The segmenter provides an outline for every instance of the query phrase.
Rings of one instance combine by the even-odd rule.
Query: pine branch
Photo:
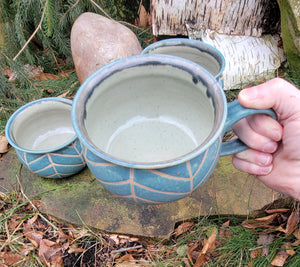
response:
[[[46,29],[46,34],[48,37],[52,36],[54,24],[53,26],[53,9],[54,5],[52,1],[53,0],[45,0],[45,20],[43,24]]]
[[[21,49],[13,59],[15,61],[18,57],[23,51],[36,34],[39,29],[41,29],[46,9],[46,5],[43,10],[42,16],[40,21],[36,29],[35,30],[26,42]]]

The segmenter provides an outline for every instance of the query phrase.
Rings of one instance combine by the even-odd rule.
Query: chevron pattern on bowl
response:
[[[126,199],[136,202],[151,204],[159,204],[179,200],[189,195],[203,184],[207,180],[217,163],[219,156],[218,151],[222,143],[220,137],[209,149],[195,158],[181,164],[165,168],[157,169],[140,169],[124,167],[104,160],[86,148],[83,148],[85,160],[89,169],[101,184],[108,190]]]
[[[70,176],[82,170],[86,166],[82,151],[80,143],[77,138],[73,143],[57,151],[48,153],[40,154],[29,154],[31,153],[21,151],[16,149],[16,153],[19,159],[26,168],[32,172],[40,176],[48,178],[62,178]]]

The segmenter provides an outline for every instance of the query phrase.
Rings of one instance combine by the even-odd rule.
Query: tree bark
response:
[[[152,29],[154,35],[187,35],[186,25],[193,27],[197,30],[204,29],[210,29],[223,34],[252,36],[259,37],[265,32],[277,25],[280,19],[280,11],[276,0],[187,0],[185,1],[181,0],[177,1],[173,0],[151,0],[151,7]]]

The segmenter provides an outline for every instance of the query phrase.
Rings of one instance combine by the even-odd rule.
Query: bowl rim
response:
[[[72,107],[72,103],[73,101],[69,99],[60,97],[45,97],[47,98],[43,98],[32,101],[22,106],[13,113],[8,120],[5,127],[5,135],[10,145],[16,149],[23,152],[33,154],[44,154],[54,152],[62,149],[74,142],[77,138],[76,132],[74,131],[75,132],[73,137],[68,141],[61,145],[54,148],[42,150],[34,150],[28,149],[21,147],[17,144],[12,136],[11,128],[14,122],[18,115],[28,108],[34,105],[39,104],[43,102],[60,102],[64,104],[66,104]]]
[[[217,79],[219,79],[224,71],[225,67],[225,62],[226,64],[225,58],[221,52],[215,47],[209,44],[199,40],[190,39],[186,38],[167,38],[169,39],[160,40],[156,42],[151,44],[144,48],[141,54],[155,54],[150,52],[157,48],[170,46],[174,46],[187,45],[193,48],[195,48],[204,52],[207,52],[211,54],[217,55],[217,60],[220,64],[220,69],[217,74],[213,76]]]
[[[224,92],[216,78],[205,69],[193,62],[179,57],[167,55],[155,54],[146,54],[144,55],[137,55],[119,59],[102,67],[89,76],[80,86],[73,100],[72,109],[72,115],[73,127],[82,145],[84,146],[94,154],[104,160],[124,167],[142,169],[156,169],[174,166],[190,160],[198,156],[209,148],[222,134],[227,115],[227,101]],[[147,64],[152,64],[167,65],[181,69],[191,74],[198,79],[210,86],[219,99],[223,104],[222,113],[220,117],[219,127],[215,127],[212,137],[204,144],[202,144],[190,152],[177,158],[173,158],[169,160],[152,162],[146,162],[128,161],[113,156],[96,147],[88,137],[84,124],[85,110],[85,104],[93,92],[94,89],[98,87],[100,83],[108,77],[116,72],[121,71],[125,68],[138,67]],[[203,80],[205,76],[205,82]]]

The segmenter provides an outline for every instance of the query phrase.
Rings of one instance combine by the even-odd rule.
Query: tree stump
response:
[[[191,25],[197,30],[204,29],[210,29],[223,34],[251,36],[259,37],[264,33],[269,33],[278,27],[280,20],[280,11],[276,0],[243,0],[239,1],[233,0],[198,0],[176,1],[170,1],[152,0],[151,3],[152,30],[154,35],[187,35],[186,24]]]

